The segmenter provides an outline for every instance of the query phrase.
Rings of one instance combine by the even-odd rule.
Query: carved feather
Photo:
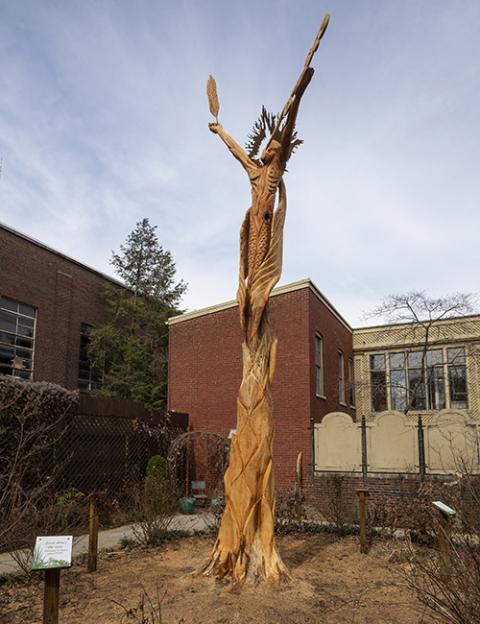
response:
[[[281,136],[285,122],[283,122],[282,127],[277,127],[278,115],[269,112],[262,106],[261,114],[254,124],[245,146],[248,156],[258,164],[261,164],[257,157],[263,142],[267,134],[278,141],[281,141]],[[297,138],[297,133],[294,129],[288,153],[287,161],[294,152],[303,141]]]
[[[216,85],[216,82],[212,75],[209,75],[207,83],[207,93],[209,104],[209,108],[212,115],[218,120],[218,115],[220,106],[219,103]]]

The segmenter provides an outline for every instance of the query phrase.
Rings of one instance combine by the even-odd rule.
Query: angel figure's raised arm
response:
[[[249,176],[258,169],[258,165],[255,164],[245,151],[224,129],[220,123],[209,123],[209,128],[211,132],[218,135],[226,145],[235,158],[241,163]]]
[[[309,67],[304,70],[304,72],[299,81],[297,88],[291,96],[292,102],[288,112],[287,120],[283,129],[281,138],[282,152],[282,160],[287,161],[289,157],[290,146],[293,132],[295,128],[296,119],[301,99],[314,73],[313,68]]]

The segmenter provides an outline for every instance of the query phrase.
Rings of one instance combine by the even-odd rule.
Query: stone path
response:
[[[205,513],[190,515],[183,515],[179,514],[174,517],[169,530],[181,530],[193,533],[204,530],[213,524],[213,515],[205,511]],[[99,531],[98,546],[99,550],[105,548],[114,548],[119,544],[122,538],[134,539],[132,529],[132,525],[126,525],[121,527]],[[16,573],[21,570],[9,553],[2,553],[0,556],[0,574],[7,574]],[[79,555],[88,551],[88,534],[76,538],[73,548],[73,553],[74,557]]]

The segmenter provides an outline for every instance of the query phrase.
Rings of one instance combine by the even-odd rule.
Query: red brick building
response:
[[[122,286],[119,282],[50,248],[45,245],[0,223],[0,373],[38,381],[50,381],[71,389],[93,389],[100,377],[91,367],[85,352],[89,329],[105,320],[106,311],[104,295],[105,284],[110,282]]]
[[[348,324],[309,279],[275,289],[272,294],[270,309],[270,321],[279,341],[276,372],[273,384],[274,415],[275,423],[274,462],[276,481],[280,487],[291,486],[294,480],[296,459],[299,452],[303,453],[304,478],[313,474],[313,426],[329,412],[344,411],[355,417],[352,377],[353,373],[352,330]],[[214,432],[225,436],[236,427],[236,398],[241,379],[241,336],[237,305],[233,301],[169,319],[169,410],[188,413],[191,426],[195,430]]]

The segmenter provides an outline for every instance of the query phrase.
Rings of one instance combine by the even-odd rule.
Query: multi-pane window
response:
[[[398,352],[389,354],[390,374],[390,397],[391,409],[403,411],[407,408],[418,411],[427,410],[437,410],[444,409],[446,405],[443,354],[442,349],[433,349],[426,351]]]
[[[440,348],[418,351],[389,353],[387,359],[384,354],[370,355],[370,377],[372,393],[372,411],[382,411],[387,409],[387,402],[392,410],[404,411],[408,408],[413,411],[440,410],[447,406],[447,393],[446,372],[448,367],[448,372],[450,407],[462,409],[467,408],[467,392],[465,351],[464,347]]]
[[[466,409],[468,405],[466,367],[465,352],[463,347],[447,348],[448,375],[450,394],[450,404],[452,408],[462,409]]]
[[[34,307],[0,296],[0,373],[28,379],[32,379],[36,311]]]
[[[371,386],[372,408],[373,411],[383,411],[387,409],[387,396],[386,373],[386,359],[384,354],[370,355],[370,372]]]
[[[338,352],[338,383],[339,403],[345,404],[346,399],[345,398],[345,365],[344,356],[343,352]]]
[[[355,395],[354,388],[355,390],[354,375],[354,370],[353,363],[352,359],[349,359],[348,363],[349,377],[349,405],[353,407],[355,404]]]
[[[79,373],[78,386],[80,390],[94,390],[100,388],[102,381],[102,372],[93,367],[88,354],[88,347],[91,341],[91,334],[93,327],[87,324],[82,323],[80,331],[80,343],[79,366]]]
[[[323,340],[321,336],[316,334],[314,339],[315,359],[315,371],[316,379],[315,383],[316,391],[316,396],[320,397],[324,397],[324,378],[323,355]]]

